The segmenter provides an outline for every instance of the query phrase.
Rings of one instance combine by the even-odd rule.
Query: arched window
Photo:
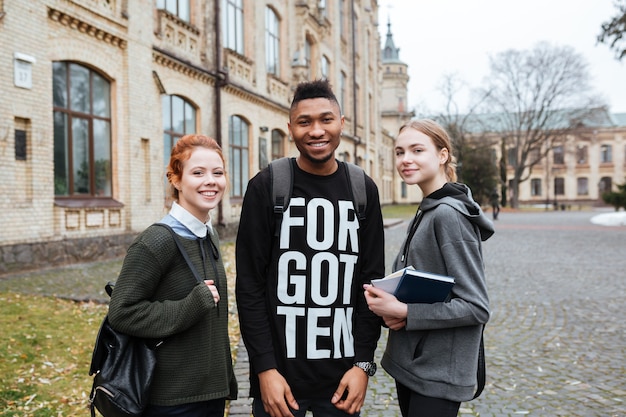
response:
[[[196,130],[196,110],[192,104],[180,96],[172,95],[163,95],[161,99],[162,103],[163,133],[164,144],[163,149],[163,153],[164,167],[169,163],[171,151],[178,139],[186,134],[194,133]]]
[[[328,57],[324,55],[322,56],[321,65],[321,74],[322,78],[329,79],[330,77],[330,61]]]
[[[91,69],[73,62],[53,62],[53,107],[54,129],[54,181],[55,197],[112,197],[111,147],[111,118],[110,83],[103,77]]]
[[[268,73],[278,76],[280,75],[280,22],[275,12],[270,7],[266,7],[266,53],[266,69]]]
[[[243,16],[243,0],[223,0],[222,6],[223,14],[223,46],[236,52],[242,55],[244,54]]]
[[[230,192],[231,197],[243,197],[246,189],[249,177],[249,126],[247,122],[239,116],[234,115],[229,118],[229,133],[230,155],[229,167],[231,183]]]

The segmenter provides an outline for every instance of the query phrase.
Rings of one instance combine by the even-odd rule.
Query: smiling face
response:
[[[180,179],[177,183],[173,184],[178,191],[178,203],[189,212],[201,221],[205,223],[208,219],[208,214],[210,210],[216,207],[223,197],[227,182],[225,174],[224,162],[221,157],[215,150],[199,146],[195,146],[192,151],[189,158],[183,162]]]
[[[408,185],[417,184],[421,189],[425,197],[426,196],[439,189],[447,182],[445,171],[445,164],[448,159],[448,149],[444,148],[440,149],[436,147],[432,139],[425,134],[415,129],[409,127],[402,130],[399,134],[396,140],[395,152],[396,160],[396,167],[400,175]]]
[[[295,144],[300,153],[298,160],[299,167],[309,173],[324,175],[331,173],[336,169],[336,162],[333,155],[339,145],[345,118],[341,114],[338,104],[326,98],[313,98],[299,101],[291,111],[288,127]]]

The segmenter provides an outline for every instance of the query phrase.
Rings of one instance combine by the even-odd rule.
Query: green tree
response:
[[[459,170],[459,180],[469,186],[472,192],[475,201],[482,205],[488,204],[492,193],[497,189],[498,182],[497,179],[497,166],[489,146],[473,143],[469,145],[466,144],[463,153],[463,160]]]
[[[616,52],[616,58],[619,60],[623,59],[626,55],[626,0],[616,0],[614,4],[618,11],[616,15],[612,17],[610,21],[603,23],[601,27],[602,30],[599,36],[598,34],[597,41],[600,43],[608,44],[610,48]]]
[[[608,204],[614,207],[617,212],[621,208],[626,209],[626,182],[623,184],[617,185],[618,191],[612,191],[606,192],[602,194],[602,198],[606,204]]]

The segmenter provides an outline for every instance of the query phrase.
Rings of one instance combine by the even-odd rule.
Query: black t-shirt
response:
[[[275,367],[285,377],[296,397],[330,397],[336,389],[340,379],[356,360],[371,360],[380,334],[380,320],[369,311],[364,299],[362,285],[384,275],[384,238],[377,189],[371,178],[367,180],[368,206],[365,221],[360,225],[355,212],[344,164],[340,164],[336,172],[328,176],[317,176],[301,171],[292,160],[294,168],[293,190],[289,206],[283,215],[279,235],[274,237],[275,220],[271,198],[269,173],[265,169],[250,181],[243,206],[237,242],[237,299],[242,335],[250,356],[251,368],[251,395],[259,396],[256,373]]]

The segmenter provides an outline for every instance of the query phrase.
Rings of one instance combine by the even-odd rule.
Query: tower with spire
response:
[[[414,116],[414,112],[410,109],[407,101],[409,76],[408,73],[408,65],[400,60],[399,53],[400,49],[396,48],[391,30],[391,25],[390,20],[388,17],[386,40],[381,56],[382,72],[382,97],[381,110],[382,118],[381,122],[383,128],[387,130],[391,136],[395,137],[400,126]]]
[[[390,21],[388,18],[386,39],[381,55],[382,74],[381,91],[381,125],[383,129],[383,135],[386,139],[385,143],[389,143],[389,160],[385,165],[390,166],[390,175],[382,179],[391,183],[392,201],[400,203],[414,203],[421,200],[421,193],[418,187],[407,187],[395,169],[393,151],[399,128],[405,123],[415,116],[414,111],[410,110],[407,100],[409,76],[407,64],[400,60],[399,53],[400,48],[396,48],[392,34]]]

